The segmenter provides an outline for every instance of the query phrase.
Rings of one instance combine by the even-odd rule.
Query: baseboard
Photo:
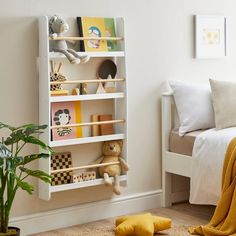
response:
[[[94,221],[107,218],[114,217],[120,215],[127,214],[135,212],[147,210],[152,208],[161,207],[161,198],[162,190],[156,190],[158,191],[153,191],[117,197],[113,199],[89,203],[72,207],[64,208],[41,213],[33,214],[30,215],[12,218],[10,221],[11,225],[21,228],[22,235],[24,236],[46,231],[70,226]]]
[[[172,203],[176,203],[186,201],[190,200],[189,199],[189,190],[185,190],[183,191],[175,192],[171,194],[171,199]]]

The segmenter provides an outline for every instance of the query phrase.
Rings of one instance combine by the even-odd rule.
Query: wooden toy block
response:
[[[113,124],[107,124],[103,125],[100,125],[100,135],[110,135],[114,133]],[[112,120],[112,115],[99,115],[99,121],[107,121]]]
[[[90,171],[88,172],[84,172],[82,173],[83,177],[83,181],[95,180],[96,178],[96,172],[94,171]]]
[[[79,88],[74,88],[72,92],[72,95],[80,95],[80,91]]]
[[[72,177],[73,184],[74,183],[83,182],[83,174],[81,173],[77,174],[75,176],[75,173]]]
[[[106,91],[103,86],[102,83],[99,83],[98,87],[97,88],[96,94],[101,94],[106,93]]]
[[[73,175],[72,177],[72,181],[73,183],[77,183],[78,181],[77,175]]]
[[[104,88],[107,94],[108,93],[115,93],[116,91],[115,82],[106,82]],[[112,79],[113,78],[109,75],[108,79]]]
[[[81,95],[85,95],[88,94],[87,87],[87,83],[80,83],[80,93]]]
[[[51,96],[64,96],[69,94],[69,91],[67,90],[56,90],[54,91],[50,91]]]
[[[91,126],[91,132],[92,136],[99,136],[100,134],[99,129],[99,125],[95,125]],[[99,121],[99,115],[91,115],[91,120],[92,122],[96,122]]]

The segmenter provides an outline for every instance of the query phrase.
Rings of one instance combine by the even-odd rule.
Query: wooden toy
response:
[[[84,172],[82,173],[83,179],[83,181],[95,180],[96,178],[96,172],[94,171],[87,171],[89,172]]]
[[[87,83],[80,83],[80,94],[83,95],[88,94],[87,89]]]
[[[99,129],[99,125],[95,125],[91,126],[91,135],[94,136],[99,136],[100,134]],[[96,122],[99,121],[99,116],[97,115],[91,115],[91,120],[92,122]]]
[[[50,61],[51,70],[50,75],[50,82],[63,82],[67,80],[65,76],[63,76],[60,72],[62,64],[60,61],[57,71],[55,68],[56,66],[56,63],[53,63],[53,61]],[[63,90],[62,89],[62,85],[60,84],[51,84],[50,86],[50,90],[53,91]]]
[[[51,170],[58,170],[62,169],[71,168],[72,166],[72,162],[71,153],[69,152],[65,152],[63,153],[59,153],[51,155]],[[72,171],[65,171],[67,172],[62,172],[52,173],[52,179],[51,184],[52,186],[64,184],[71,183],[72,173]]]
[[[100,135],[109,135],[114,134],[113,124],[103,124],[105,125],[100,125]],[[112,120],[112,115],[99,115],[99,121],[105,121]]]
[[[54,91],[50,91],[50,95],[53,96],[65,96],[69,94],[69,90],[56,90]]]
[[[74,88],[72,92],[72,95],[80,95],[80,91],[79,88]]]
[[[104,89],[106,92],[107,93],[112,93],[116,92],[115,82],[106,82],[104,88]],[[110,75],[109,75],[108,79],[112,79]]]
[[[116,75],[117,71],[117,67],[115,63],[111,60],[108,59],[108,60],[103,61],[99,68],[98,67],[97,76],[100,79],[114,79]],[[115,92],[116,91],[115,84],[114,82],[109,82],[107,83],[109,84],[105,83],[105,87],[104,89],[107,93],[111,92]],[[99,90],[102,90],[100,83],[99,86],[100,86]],[[103,88],[103,85],[102,86]]]
[[[106,91],[103,86],[102,83],[99,83],[98,87],[96,91],[96,94],[101,94],[106,93]]]
[[[73,182],[74,183],[83,182],[83,177],[82,173],[80,173],[76,175],[74,174],[72,178]]]

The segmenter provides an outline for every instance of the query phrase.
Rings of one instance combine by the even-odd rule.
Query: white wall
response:
[[[147,1],[135,0],[72,0],[68,1],[58,0],[0,0],[0,50],[1,54],[0,61],[0,99],[1,103],[0,114],[0,120],[15,125],[31,122],[38,123],[38,77],[36,67],[36,61],[38,49],[37,16],[57,13],[61,13],[65,16],[124,16],[126,25],[127,70],[128,75],[129,99],[128,103],[129,121],[129,164],[131,168],[129,175],[129,184],[127,188],[122,190],[124,195],[155,190],[161,188],[161,160],[160,156],[161,150],[160,136],[161,132],[160,125],[160,93],[165,90],[165,82],[170,76],[190,81],[206,82],[209,77],[220,79],[233,79],[236,73],[235,69],[236,57],[236,17],[235,12],[236,2],[232,0],[225,1],[221,0],[151,0]],[[193,39],[193,14],[222,14],[228,16],[228,58],[217,60],[193,60],[194,37]],[[37,199],[37,190],[33,196],[29,196],[25,193],[19,191],[12,215],[17,216],[38,212],[104,199],[111,197],[111,191],[102,186],[55,194],[49,202]]]

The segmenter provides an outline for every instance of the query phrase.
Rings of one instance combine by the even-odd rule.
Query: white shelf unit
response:
[[[119,49],[119,51],[113,52],[78,52],[82,55],[90,55],[90,60],[88,63],[80,65],[70,65],[64,55],[60,53],[50,52],[50,43],[48,31],[48,16],[43,16],[39,18],[39,56],[38,60],[39,78],[39,124],[48,124],[48,127],[44,133],[39,135],[41,139],[55,150],[55,151],[65,149],[65,151],[74,150],[84,145],[83,151],[87,149],[90,150],[90,145],[100,145],[103,141],[116,140],[123,140],[123,144],[122,157],[127,160],[128,155],[127,144],[127,123],[128,119],[127,114],[127,82],[125,66],[125,40],[117,41]],[[69,102],[71,101],[81,101],[81,103],[86,103],[87,109],[91,109],[96,108],[97,101],[101,107],[103,103],[107,106],[112,104],[112,108],[113,119],[124,119],[125,123],[114,125],[115,130],[115,134],[91,137],[92,136],[86,136],[81,138],[52,141],[51,138],[50,126],[51,122],[51,104],[59,102]],[[110,58],[116,63],[118,69],[117,78],[125,78],[124,81],[116,83],[117,88],[117,92],[111,93],[97,94],[93,93],[85,95],[76,95],[60,96],[50,97],[50,60],[59,60],[69,68],[78,70],[82,70],[86,77],[78,78],[78,82],[81,79],[96,79],[96,65],[103,60]],[[97,178],[96,180],[52,186],[41,181],[39,181],[39,198],[50,201],[52,193],[81,188],[101,185],[105,184],[102,178]],[[115,18],[116,30],[116,35],[124,38],[124,22],[122,18]],[[39,168],[51,175],[50,162],[50,158],[48,159],[39,160]],[[127,173],[126,174],[119,176],[123,186],[127,181]],[[76,154],[74,157],[72,153],[72,158],[76,158],[76,162],[79,162],[81,157],[86,162],[86,156],[81,156]],[[76,19],[67,19],[71,22],[76,25]],[[95,76],[91,78],[91,70]],[[89,122],[87,115],[87,120],[83,120],[83,122]],[[86,76],[86,70],[90,75]],[[94,155],[94,159],[96,159],[97,155]],[[94,103],[96,105],[88,105]]]

